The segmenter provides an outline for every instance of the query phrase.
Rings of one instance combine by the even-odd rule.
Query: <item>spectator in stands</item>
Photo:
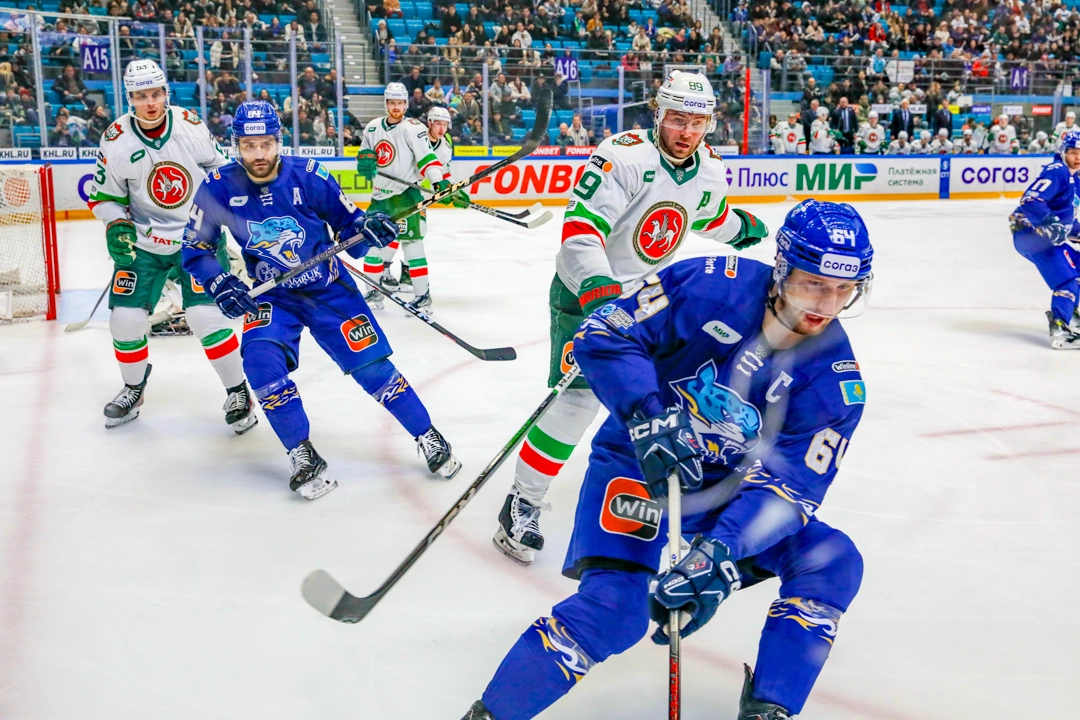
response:
[[[25,120],[25,114],[17,93],[15,87],[10,86],[5,90],[5,95],[0,101],[0,117],[5,121],[4,124],[9,125],[22,124]]]
[[[326,107],[324,102],[318,93],[314,93],[307,99],[301,99],[301,106],[306,108],[314,123],[318,119],[318,115],[325,111]]]
[[[568,131],[574,146],[587,146],[591,145],[589,132],[582,124],[582,120],[580,114],[573,114],[572,123]]]
[[[87,141],[90,146],[98,146],[102,135],[112,122],[111,114],[109,110],[105,105],[101,104],[96,106],[87,127]]]
[[[307,52],[307,44],[304,29],[295,17],[286,28],[285,33],[285,38],[286,43],[290,42],[293,37],[296,37],[297,52]]]
[[[592,51],[589,55],[589,59],[594,60],[604,60],[608,59],[608,51],[611,47],[611,41],[610,36],[605,33],[601,26],[597,26],[588,37],[586,44],[586,48]]]
[[[312,52],[322,52],[322,44],[327,42],[327,31],[325,25],[321,22],[318,11],[311,11],[307,17],[307,21],[304,25],[305,36],[312,42],[317,44],[312,46]]]
[[[260,90],[258,97],[259,100],[269,103],[276,111],[279,110],[279,105],[275,99],[270,94],[268,90],[264,88],[265,89]]]
[[[133,9],[133,14],[136,19],[149,22],[154,20],[157,15],[157,10],[153,3],[149,0],[137,0]]]
[[[219,92],[209,101],[208,109],[211,114],[218,114],[231,113],[232,107],[224,92]]]
[[[542,5],[538,7],[537,14],[533,22],[533,26],[530,32],[535,38],[544,41],[556,39],[558,36],[558,27],[545,6]]]
[[[432,85],[424,94],[427,100],[433,105],[446,106],[446,96],[439,79],[435,78]]]
[[[449,37],[458,33],[464,26],[464,20],[457,12],[456,5],[451,4],[446,9],[441,19],[441,28],[444,36]]]
[[[488,131],[489,135],[489,139],[492,144],[510,144],[513,140],[513,133],[509,121],[503,117],[503,114],[495,109],[491,114]]]
[[[559,124],[559,131],[555,138],[551,142],[561,148],[566,148],[575,144],[570,134],[568,125],[564,122]]]
[[[227,98],[232,99],[241,92],[239,80],[231,73],[229,69],[223,69],[220,76],[217,81],[217,87],[220,92],[224,92]]]
[[[510,99],[518,109],[527,108],[531,106],[532,102],[532,97],[530,89],[523,82],[521,76],[516,76],[510,86]]]
[[[19,100],[23,108],[22,113],[28,125],[37,126],[41,123],[37,108],[36,98],[31,95],[30,90],[26,87],[21,87],[19,91]]]
[[[318,92],[322,97],[333,98],[337,98],[337,69],[332,69],[321,80],[318,87]]]
[[[511,90],[504,73],[499,73],[494,81],[489,88],[488,93],[489,100],[493,109],[497,109],[501,112],[513,112],[513,106],[511,98]]]
[[[416,86],[410,96],[408,107],[406,112],[407,116],[419,120],[425,118],[432,104],[425,96],[421,88]]]
[[[579,41],[585,39],[588,34],[588,23],[581,10],[576,10],[574,19],[572,23],[572,33]]]
[[[473,91],[466,90],[463,95],[463,98],[458,107],[458,116],[462,118],[462,122],[466,123],[477,117],[482,117],[483,110],[480,104],[476,99],[476,95]]]
[[[239,44],[231,40],[231,34],[227,31],[222,33],[221,38],[215,40],[211,45],[209,55],[209,64],[212,69],[233,70],[239,66],[240,52]]]
[[[516,30],[511,37],[512,41],[519,41],[521,49],[527,49],[531,47],[532,43],[532,35],[526,30],[523,22],[518,22],[516,25]]]
[[[803,91],[801,104],[804,110],[809,107],[814,100],[822,100],[822,93],[820,89],[817,85],[814,77],[810,77],[806,81]]]
[[[422,93],[427,85],[426,80],[421,74],[420,66],[413,65],[408,75],[404,76],[400,81],[405,87],[411,96],[413,91],[419,89]]]
[[[569,87],[561,73],[555,73],[555,82],[552,87],[553,99],[553,106],[557,109],[567,109],[570,107],[569,96]]]
[[[633,51],[641,53],[650,52],[652,49],[652,41],[647,35],[644,27],[639,27],[636,35],[634,35],[631,45]]]
[[[53,147],[75,147],[77,145],[69,130],[65,117],[57,116],[55,127],[48,133],[48,146]]]
[[[92,110],[96,104],[93,99],[88,98],[86,85],[78,75],[74,66],[69,64],[64,67],[60,77],[53,83],[52,90],[60,96],[62,104],[82,103],[88,110]]]
[[[389,18],[403,18],[404,14],[401,7],[400,0],[383,0],[382,6],[384,17]]]
[[[841,154],[849,154],[853,151],[855,134],[858,129],[858,122],[855,109],[850,105],[847,96],[840,96],[837,108],[832,112],[831,127],[840,133],[839,144]]]
[[[298,111],[298,134],[299,144],[307,146],[314,145],[316,141],[314,123],[309,117],[307,110],[302,107]]]
[[[907,133],[907,137],[914,137],[915,127],[914,118],[914,114],[909,111],[909,102],[906,97],[899,102],[900,107],[892,113],[892,117],[890,127],[890,133],[892,137],[897,137],[902,130]]]

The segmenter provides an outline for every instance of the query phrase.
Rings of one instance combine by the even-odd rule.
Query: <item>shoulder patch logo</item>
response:
[[[729,345],[737,343],[742,340],[742,335],[723,322],[718,320],[710,320],[702,326],[702,330],[723,344]]]
[[[182,109],[182,114],[183,120],[189,123],[189,124],[197,126],[202,124],[201,119],[197,115],[186,109]]]
[[[686,235],[688,212],[676,202],[664,201],[655,204],[644,213],[638,223],[633,236],[634,249],[641,260],[651,265],[656,265],[675,252]]]
[[[245,205],[248,200],[248,196],[235,196],[230,198],[229,203],[231,207],[240,207]]]
[[[726,257],[724,276],[730,279],[736,278],[737,274],[738,257],[734,255],[730,255]]]
[[[599,155],[595,154],[590,159],[590,163],[606,173],[610,172],[613,168],[612,162]]]
[[[644,142],[638,134],[632,132],[624,135],[621,135],[612,140],[613,145],[625,147],[638,145]]]
[[[847,360],[843,361],[839,361],[832,364],[832,370],[837,373],[852,372],[856,372],[860,370],[858,362],[853,360]]]
[[[104,134],[104,140],[112,142],[124,133],[118,122],[111,125]]]
[[[316,167],[315,174],[319,177],[325,180],[329,178],[329,171],[325,166],[320,163],[316,163]]]
[[[169,210],[180,207],[190,198],[192,191],[192,181],[190,173],[182,166],[172,161],[161,161],[154,166],[148,176],[146,187],[147,192],[159,207]]]
[[[864,382],[860,380],[852,380],[850,381],[842,381],[839,383],[845,405],[865,404],[866,398],[866,391]]]

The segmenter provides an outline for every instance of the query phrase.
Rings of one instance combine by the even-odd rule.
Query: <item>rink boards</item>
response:
[[[730,197],[740,202],[780,202],[791,199],[828,197],[840,201],[958,199],[982,199],[1019,196],[1055,155],[972,155],[914,157],[892,156],[801,156],[725,157]],[[575,182],[589,168],[603,173],[603,163],[592,163],[589,157],[534,157],[512,164],[468,189],[473,199],[492,205],[564,204]],[[83,219],[91,217],[86,204],[94,170],[94,160],[53,160],[57,219]],[[370,184],[356,174],[354,158],[327,158],[318,160],[327,166],[350,198],[363,205],[370,199]],[[454,159],[452,169],[454,180],[463,179],[496,162],[497,158],[469,158]]]

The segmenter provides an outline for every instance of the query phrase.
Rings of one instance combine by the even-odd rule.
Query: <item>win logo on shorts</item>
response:
[[[340,329],[350,349],[354,352],[359,352],[377,343],[379,339],[373,325],[367,315],[360,314],[342,323]]]
[[[245,333],[254,329],[270,325],[272,321],[272,313],[273,307],[269,302],[259,303],[257,313],[248,313],[244,315],[243,331]]]
[[[126,270],[118,270],[115,275],[112,291],[117,295],[130,295],[134,293],[137,282],[137,272]]]
[[[649,497],[645,484],[625,477],[616,477],[609,482],[606,491],[600,519],[601,528],[610,533],[630,536],[645,541],[650,541],[656,538],[659,532],[662,511],[660,505]]]

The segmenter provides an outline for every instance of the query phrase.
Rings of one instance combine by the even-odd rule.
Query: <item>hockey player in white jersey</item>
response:
[[[387,115],[374,119],[366,126],[357,158],[357,172],[373,184],[373,199],[368,212],[380,212],[392,216],[399,211],[419,203],[423,199],[420,191],[376,175],[379,169],[396,177],[416,184],[426,178],[437,191],[448,186],[445,169],[429,143],[427,128],[419,121],[404,116],[408,106],[408,94],[403,84],[395,82],[386,85],[384,99]],[[397,241],[380,250],[372,250],[364,260],[364,272],[388,290],[397,290],[400,282],[394,276],[389,265],[399,245],[422,241],[426,232],[426,212],[419,212],[398,223],[401,231]],[[372,289],[364,298],[372,308],[383,308],[383,295]]]
[[[868,122],[861,125],[858,133],[856,145],[857,153],[877,155],[881,154],[886,135],[885,127],[879,123],[879,114],[875,111],[871,111],[868,115]]]
[[[912,144],[908,142],[908,135],[906,131],[900,131],[895,139],[889,145],[886,154],[891,155],[908,155],[912,154]]]
[[[962,132],[962,137],[953,143],[953,153],[969,155],[973,154],[977,154],[981,151],[980,143],[975,137],[971,128],[965,127]]]
[[[775,154],[807,154],[807,145],[804,130],[797,111],[793,111],[789,115],[788,120],[779,122],[770,132],[770,140]]]
[[[240,435],[256,424],[253,401],[244,379],[238,340],[228,321],[201,286],[182,270],[180,248],[192,198],[207,174],[230,160],[195,113],[171,104],[166,75],[153,60],[135,60],[128,64],[122,82],[132,109],[103,132],[88,203],[95,216],[105,224],[107,248],[115,264],[110,295],[110,329],[125,388],[104,408],[107,429],[135,420],[143,403],[146,381],[152,368],[148,362],[147,322],[170,276],[181,286],[187,321],[226,389],[225,420]],[[225,268],[229,265],[223,241],[217,258]]]
[[[1054,129],[1052,137],[1053,152],[1059,152],[1061,139],[1064,133],[1070,131],[1080,129],[1076,122],[1076,114],[1072,111],[1068,111],[1065,116],[1065,120],[1057,124]]]
[[[989,154],[1018,154],[1020,147],[1015,128],[1010,125],[1008,115],[1003,114],[998,117],[997,122],[989,131],[986,142]]]
[[[918,139],[911,143],[911,154],[916,155],[926,155],[930,153],[932,136],[929,130],[922,130],[919,134],[919,139]]]
[[[811,124],[811,138],[810,142],[811,154],[834,154],[838,152],[838,145],[829,125],[829,112],[827,108],[821,107],[817,109],[817,119]]]
[[[573,191],[564,216],[561,246],[556,258],[556,275],[550,287],[551,346],[549,386],[554,386],[573,365],[573,341],[584,316],[629,290],[673,261],[677,250],[690,231],[743,250],[769,234],[763,222],[746,211],[729,207],[726,195],[728,185],[723,160],[702,140],[714,127],[715,95],[704,74],[673,70],[657,94],[654,130],[621,132],[600,143]],[[537,520],[548,488],[599,411],[600,402],[579,376],[529,432],[518,457],[514,486],[501,511],[494,545],[512,559],[527,566],[544,544]],[[716,258],[716,272],[738,273],[737,256]],[[659,295],[654,306],[641,308],[641,319],[667,301]]]
[[[954,150],[954,146],[949,137],[949,131],[945,128],[940,128],[933,140],[930,147],[930,154],[936,154],[940,155],[949,154],[953,154]]]
[[[1046,133],[1042,131],[1036,133],[1035,139],[1030,143],[1027,149],[1028,154],[1054,154],[1055,144],[1050,142]]]

